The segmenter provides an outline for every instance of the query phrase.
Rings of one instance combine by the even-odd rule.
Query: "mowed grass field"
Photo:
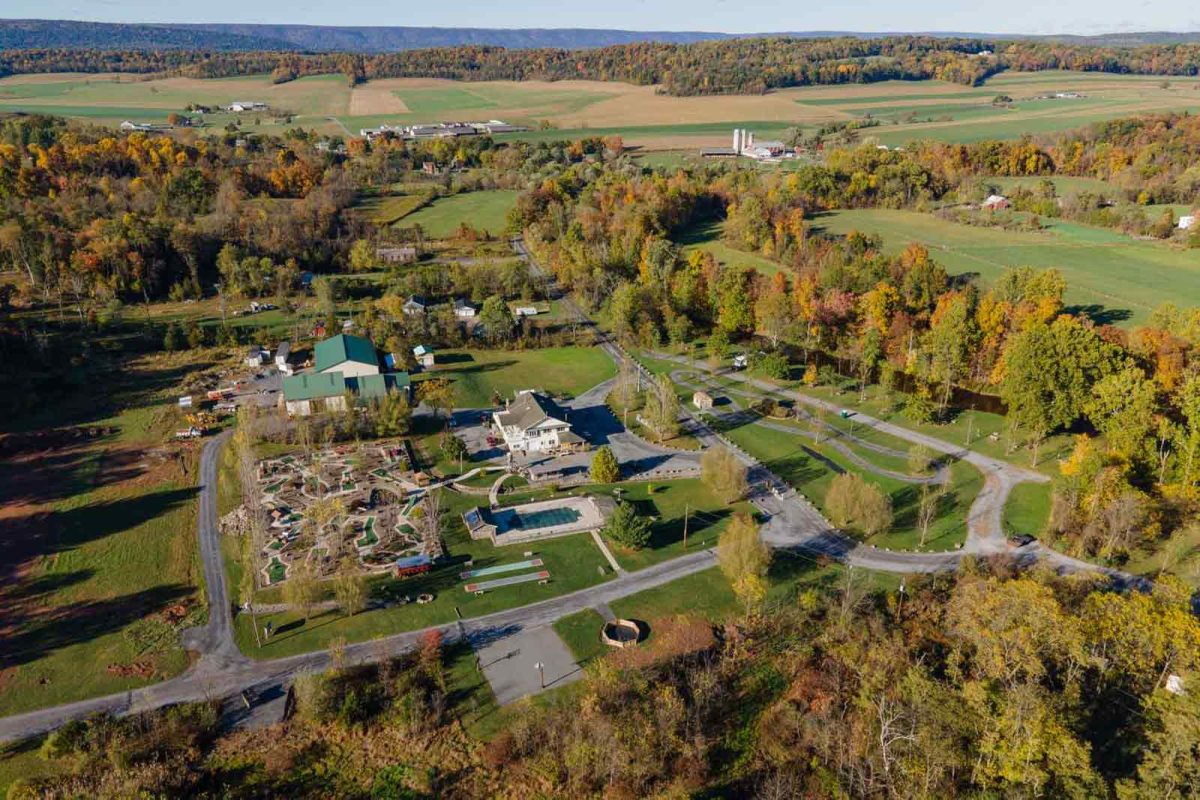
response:
[[[579,395],[615,375],[615,366],[606,353],[598,348],[560,347],[518,351],[464,350],[441,352],[437,354],[438,365],[423,375],[449,379],[456,393],[456,407],[479,408],[492,407],[492,394],[497,392],[504,398],[511,399],[518,390],[535,389],[557,395]]]
[[[464,223],[495,236],[503,235],[507,227],[507,215],[515,205],[520,192],[513,190],[488,190],[458,194],[437,199],[416,211],[402,215],[395,225],[406,228],[420,224],[428,236],[437,239],[448,238]]]
[[[439,79],[379,79],[351,89],[341,75],[317,76],[274,85],[266,75],[207,80],[184,78],[142,80],[140,76],[61,74],[15,76],[0,80],[0,110],[51,112],[114,125],[124,119],[159,120],[191,103],[217,105],[236,100],[259,100],[296,115],[292,124],[330,134],[357,135],[360,128],[389,123],[500,119],[537,128],[543,120],[551,127],[506,136],[532,140],[615,134],[649,149],[676,149],[725,144],[734,125],[751,128],[762,138],[779,136],[790,126],[812,128],[833,122],[872,118],[882,123],[863,134],[885,144],[899,144],[919,137],[962,142],[1065,130],[1105,119],[1166,110],[1200,110],[1200,79],[1057,72],[1001,73],[977,88],[939,81],[892,81],[870,84],[787,88],[753,96],[672,97],[656,93],[656,87],[597,81],[461,82]],[[277,131],[285,127],[266,114],[214,114],[209,122],[222,126],[235,118],[244,129]],[[992,99],[1001,94],[1014,98],[1010,106],[993,106]],[[1078,92],[1082,98],[1045,98],[1057,92]]]
[[[200,444],[191,444],[182,456],[162,445],[181,421],[178,410],[164,403],[173,376],[191,367],[181,357],[156,356],[134,362],[108,388],[109,400],[126,403],[126,410],[88,422],[85,429],[110,429],[114,432],[92,439],[46,432],[40,439],[6,439],[0,459],[0,540],[4,578],[0,597],[0,716],[125,690],[178,674],[189,662],[179,643],[179,628],[202,620],[206,612],[199,592],[202,582],[196,539],[196,455]],[[160,386],[162,391],[147,392],[145,386]]]
[[[1136,240],[1118,232],[1052,220],[1050,229],[1039,232],[1017,232],[963,225],[918,212],[874,209],[836,211],[818,217],[814,225],[831,233],[844,234],[854,230],[882,235],[886,252],[898,252],[911,242],[923,243],[951,274],[974,273],[986,286],[1010,267],[1057,268],[1068,281],[1067,304],[1085,307],[1101,319],[1119,324],[1138,324],[1155,308],[1166,301],[1185,306],[1200,305],[1200,258],[1195,251],[1180,250],[1161,242]]]
[[[757,254],[738,250],[728,245],[722,240],[723,230],[723,221],[713,220],[690,228],[680,235],[677,242],[685,255],[695,251],[708,251],[721,265],[746,267],[769,277],[783,270],[783,266],[777,262]]]

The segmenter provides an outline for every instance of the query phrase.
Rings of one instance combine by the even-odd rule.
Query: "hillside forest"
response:
[[[270,73],[277,83],[318,74],[343,74],[352,85],[374,78],[426,77],[465,80],[600,80],[659,86],[664,93],[681,96],[760,93],[784,87],[933,79],[975,86],[1002,70],[1058,70],[1192,76],[1200,69],[1200,44],[1161,44],[1120,47],[1027,40],[1010,42],[916,36],[891,36],[868,39],[851,37],[742,39],[678,44],[646,42],[573,50],[538,48],[513,50],[490,46],[441,47],[379,54],[201,50],[161,48],[119,49],[62,48],[14,49],[0,53],[0,75],[53,72],[119,72],[211,78]]]
[[[354,322],[387,350],[462,344],[461,330],[434,314],[412,318],[398,310],[412,294],[506,299],[541,290],[526,266],[377,265],[372,256],[379,245],[427,245],[422,228],[378,223],[361,206],[434,167],[420,189],[440,197],[487,189],[521,190],[507,223],[571,296],[627,347],[727,358],[736,349],[753,353],[751,370],[765,378],[808,385],[885,386],[913,425],[937,425],[959,412],[963,395],[990,398],[1008,415],[1010,457],[1040,467],[1040,447],[1055,433],[1074,437],[1056,476],[1046,538],[1067,553],[1115,567],[1156,552],[1162,573],[1148,591],[1112,592],[1104,579],[1016,571],[1006,560],[966,561],[961,573],[918,579],[899,593],[867,590],[848,569],[835,582],[801,587],[769,608],[746,606],[714,636],[664,661],[599,668],[578,693],[517,719],[484,743],[464,733],[454,650],[435,639],[403,661],[370,668],[340,667],[300,685],[300,721],[272,742],[220,734],[212,706],[183,707],[165,714],[70,724],[43,745],[71,774],[18,785],[15,795],[257,797],[682,796],[708,789],[714,796],[913,797],[984,796],[1157,798],[1194,796],[1200,784],[1196,693],[1167,691],[1171,675],[1190,682],[1200,659],[1200,625],[1190,610],[1190,588],[1170,574],[1200,525],[1200,309],[1163,305],[1143,324],[1122,328],[1098,311],[1065,304],[1066,282],[1056,270],[1013,269],[988,285],[947,271],[920,243],[888,255],[876,235],[824,233],[819,215],[846,207],[931,210],[978,205],[995,177],[1103,179],[1114,194],[1059,203],[1052,183],[1012,194],[1023,214],[1131,228],[1179,249],[1200,247],[1196,234],[1163,229],[1156,215],[1105,217],[1114,196],[1134,206],[1200,201],[1200,118],[1170,115],[1114,121],[1042,138],[955,145],[927,142],[896,150],[848,140],[823,146],[823,161],[788,171],[762,171],[725,163],[656,169],[633,160],[616,137],[557,142],[350,140],[342,153],[300,129],[279,136],[123,134],[39,115],[0,120],[0,378],[25,390],[0,396],[0,413],[13,422],[62,400],[133,353],[238,341],[225,323],[180,332],[149,314],[158,301],[273,299],[286,309],[312,292],[330,327],[336,322],[331,298],[358,273],[381,272],[379,293],[364,297]],[[716,221],[724,245],[778,265],[771,276],[678,244],[685,230]],[[538,346],[523,327],[495,325],[487,343],[496,348]],[[504,244],[465,223],[455,240]]]

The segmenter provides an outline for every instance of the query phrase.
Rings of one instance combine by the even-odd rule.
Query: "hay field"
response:
[[[813,225],[832,233],[845,234],[852,230],[881,234],[886,252],[897,252],[911,242],[923,243],[951,274],[974,273],[985,285],[999,277],[1006,268],[1026,265],[1060,270],[1068,284],[1067,303],[1087,308],[1101,319],[1126,326],[1143,322],[1154,308],[1167,301],[1183,306],[1200,305],[1200,260],[1193,251],[1182,250],[1162,242],[1137,240],[1114,231],[1054,220],[1046,220],[1052,227],[1042,232],[1017,232],[963,225],[918,212],[874,209],[838,211],[819,216]]]
[[[137,76],[68,74],[16,76],[0,80],[0,109],[56,113],[106,123],[124,119],[159,120],[191,103],[215,105],[237,99],[260,100],[296,114],[293,124],[335,135],[384,124],[496,118],[537,128],[544,121],[552,128],[515,135],[526,140],[616,134],[649,149],[684,149],[727,144],[732,126],[748,127],[762,138],[776,137],[792,126],[809,127],[869,117],[882,123],[863,132],[863,138],[890,145],[925,137],[960,142],[1052,132],[1115,117],[1170,110],[1200,111],[1200,79],[1056,72],[1000,74],[977,88],[938,81],[891,81],[872,84],[789,88],[755,96],[673,97],[657,94],[655,87],[596,81],[462,82],[440,79],[381,79],[350,90],[342,75],[318,76],[276,85],[266,76],[205,80],[182,78],[143,80]],[[244,129],[274,131],[280,126],[266,116],[242,114],[238,122]],[[992,106],[992,99],[1001,93],[1014,98],[1011,107]],[[1079,92],[1083,98],[1045,99],[1056,92]],[[233,115],[212,115],[211,124],[225,125]]]

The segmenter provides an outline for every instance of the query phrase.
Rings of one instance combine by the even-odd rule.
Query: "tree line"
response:
[[[0,75],[46,72],[120,72],[212,78],[269,73],[278,82],[319,74],[344,74],[352,85],[372,78],[433,77],[466,80],[608,80],[661,85],[664,92],[675,95],[758,93],[783,87],[903,80],[940,79],[973,86],[1002,70],[1065,70],[1163,75],[1195,75],[1200,67],[1200,44],[1171,44],[1119,47],[1025,41],[1012,42],[921,36],[891,36],[867,39],[844,37],[802,39],[783,37],[710,41],[686,44],[640,43],[576,50],[542,48],[513,50],[491,46],[445,47],[377,54],[248,52],[205,50],[91,50],[67,48],[12,50],[0,55]]]

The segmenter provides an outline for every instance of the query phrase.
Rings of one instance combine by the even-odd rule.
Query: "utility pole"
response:
[[[685,503],[685,514],[683,532],[683,548],[686,552],[687,544],[688,525],[689,517],[689,512],[690,508],[688,503]]]

